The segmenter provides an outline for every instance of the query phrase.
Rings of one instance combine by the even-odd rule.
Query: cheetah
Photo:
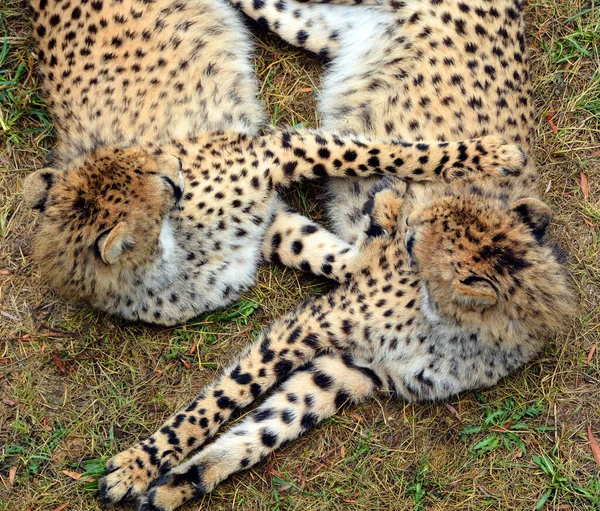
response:
[[[365,138],[322,135],[306,132],[276,132],[263,135],[264,115],[251,60],[251,39],[234,8],[217,0],[95,0],[83,2],[32,0],[33,30],[38,49],[39,71],[59,137],[48,167],[29,175],[24,187],[25,203],[42,213],[34,243],[34,254],[49,284],[66,297],[80,299],[97,308],[130,320],[172,325],[229,303],[253,283],[263,241],[272,224],[304,229],[304,253],[278,255],[270,236],[269,257],[296,267],[303,265],[327,273],[332,260],[354,250],[352,245],[288,210],[277,200],[276,189],[297,180],[328,175],[395,173],[417,180],[450,180],[475,173],[518,172],[523,158],[518,148],[492,137],[449,146],[397,143],[388,147]]]
[[[305,32],[282,32],[287,39],[333,59],[323,82],[320,107],[326,128],[348,133],[449,140],[495,132],[524,146],[530,157],[524,171],[514,176],[486,176],[471,182],[410,184],[393,178],[331,180],[331,216],[337,232],[361,248],[328,275],[340,284],[326,295],[305,300],[296,310],[272,323],[216,380],[149,437],[107,462],[108,475],[100,481],[100,497],[111,503],[136,496],[140,510],[167,511],[209,492],[231,474],[252,466],[272,452],[310,430],[341,407],[381,394],[411,401],[443,400],[465,391],[488,387],[534,358],[573,314],[572,290],[560,250],[548,238],[551,210],[535,196],[536,175],[530,152],[532,106],[520,4],[510,1],[413,0],[376,6],[299,5],[290,0],[241,2],[242,9],[276,31],[293,26]],[[205,445],[234,413],[278,386],[257,409],[187,460],[188,455]],[[274,230],[275,245],[293,249],[296,240]]]

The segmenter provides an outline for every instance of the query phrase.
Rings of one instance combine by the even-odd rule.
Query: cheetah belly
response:
[[[129,290],[125,295],[118,289],[109,289],[109,300],[102,303],[94,303],[97,307],[120,315],[127,319],[169,325],[184,321],[203,313],[228,305],[242,293],[254,284],[258,264],[261,258],[260,248],[269,222],[254,223],[250,215],[225,230],[217,230],[213,224],[200,229],[187,217],[173,215],[164,221],[159,240],[161,255],[153,266],[128,273],[123,273],[120,288]],[[267,219],[274,209],[275,200],[269,200],[256,213]],[[241,228],[246,232],[242,240],[238,234]]]

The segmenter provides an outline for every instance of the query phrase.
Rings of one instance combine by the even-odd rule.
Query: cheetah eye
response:
[[[494,289],[497,293],[497,288],[495,284],[488,278],[476,275],[471,275],[461,280],[461,283],[468,286],[477,285],[478,283],[482,283],[487,285]]]
[[[407,230],[405,236],[405,244],[408,255],[412,258],[413,256],[413,251],[416,234],[413,232],[409,230]]]
[[[175,184],[173,180],[166,176],[161,176],[164,181],[173,189],[173,192],[176,202],[180,201],[183,195],[183,191],[182,188]]]

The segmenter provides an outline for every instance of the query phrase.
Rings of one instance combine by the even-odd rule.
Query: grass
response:
[[[587,435],[588,424],[600,440],[600,349],[588,360],[590,350],[600,342],[600,155],[600,8],[582,0],[541,0],[529,2],[528,19],[537,104],[536,148],[544,197],[555,210],[554,235],[569,253],[572,275],[580,296],[579,315],[573,330],[551,344],[540,359],[486,392],[464,395],[445,404],[412,404],[379,400],[348,409],[327,420],[318,430],[286,447],[251,470],[230,479],[192,509],[239,510],[570,510],[600,510],[600,482]],[[34,168],[39,168],[53,144],[53,130],[37,83],[26,9],[22,0],[1,0],[0,11],[0,187],[0,511],[61,509],[86,511],[104,509],[93,493],[105,459],[148,433],[212,379],[224,365],[265,324],[291,309],[302,297],[326,291],[326,283],[282,268],[261,267],[258,285],[231,307],[168,330],[127,323],[62,300],[42,285],[29,249],[36,216],[25,209],[20,195],[23,179]],[[260,34],[256,65],[273,124],[316,126],[315,94],[322,62],[279,43],[275,37]],[[323,218],[315,197],[322,191],[316,185],[291,189],[286,198],[307,214]],[[581,173],[587,177],[589,192],[583,193]]]

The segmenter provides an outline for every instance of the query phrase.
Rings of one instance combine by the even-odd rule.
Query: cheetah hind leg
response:
[[[300,366],[310,361],[320,353],[335,348],[344,349],[343,341],[315,317],[314,311],[329,307],[326,296],[305,301],[293,312],[278,319],[262,331],[256,341],[245,350],[233,364],[229,366],[215,383],[205,389],[185,408],[179,411],[169,419],[150,437],[111,458],[107,464],[107,474],[99,483],[100,497],[107,503],[117,503],[145,492],[153,481],[176,466],[190,453],[203,445],[213,436],[235,411],[247,406]],[[336,345],[332,345],[332,339],[336,339]]]
[[[305,49],[323,57],[333,58],[341,50],[340,34],[348,33],[359,27],[363,17],[359,6],[375,6],[383,4],[383,0],[307,0],[299,2],[294,0],[229,0],[233,5],[257,22],[260,27],[272,31],[284,40],[293,45]],[[330,4],[338,4],[334,8]]]
[[[311,363],[293,373],[283,385],[246,419],[231,429],[185,463],[167,473],[155,482],[150,490],[139,497],[138,511],[171,511],[188,501],[210,492],[222,481],[235,472],[249,468],[283,445],[293,440],[333,414],[346,403],[362,401],[377,392],[385,389],[387,378],[378,368],[357,362],[348,355],[333,353],[319,356]]]

